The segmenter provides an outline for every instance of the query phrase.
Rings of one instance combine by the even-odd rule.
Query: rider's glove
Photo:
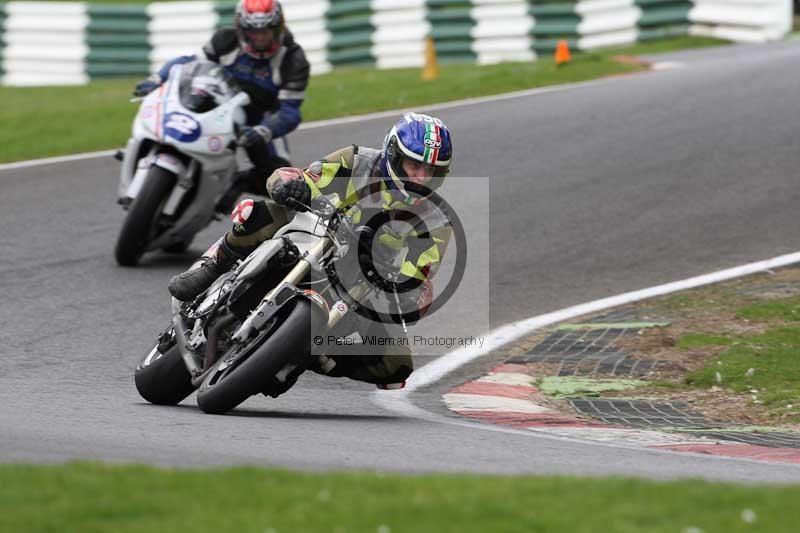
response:
[[[143,97],[149,94],[155,90],[160,86],[162,82],[160,77],[158,74],[154,74],[142,81],[137,84],[132,94],[136,97]]]
[[[250,148],[262,143],[266,145],[271,141],[273,135],[270,129],[262,125],[258,125],[253,127],[246,127],[242,129],[242,133],[237,140],[237,144],[245,148]]]
[[[311,190],[307,183],[302,179],[294,179],[286,181],[282,181],[273,187],[271,193],[272,199],[277,203],[294,209],[297,211],[306,211],[308,206],[311,201]]]

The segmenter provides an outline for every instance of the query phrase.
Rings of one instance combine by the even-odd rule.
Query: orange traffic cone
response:
[[[560,66],[567,63],[571,61],[571,54],[569,48],[568,42],[565,40],[559,40],[557,44],[554,57],[556,65]]]

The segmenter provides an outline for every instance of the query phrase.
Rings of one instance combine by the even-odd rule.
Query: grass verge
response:
[[[304,119],[310,121],[391,109],[410,107],[470,97],[482,96],[550,85],[582,81],[641,70],[641,66],[619,63],[612,58],[619,54],[642,54],[722,44],[721,40],[693,37],[685,37],[634,45],[627,48],[575,55],[572,63],[558,69],[549,58],[526,63],[510,63],[488,66],[461,63],[442,66],[440,79],[436,83],[419,81],[419,69],[378,70],[370,68],[341,68],[332,73],[313,77],[303,109]],[[0,109],[0,162],[6,162],[112,148],[125,144],[137,106],[128,102],[131,90],[137,80],[129,79],[95,81],[87,86],[22,88],[0,87],[0,99],[5,103]]]
[[[708,337],[704,343],[699,343],[701,337],[691,337],[694,346],[721,344],[730,346],[725,351],[708,361],[704,367],[687,375],[686,384],[709,388],[720,384],[736,392],[743,393],[754,391],[754,401],[781,412],[791,409],[800,402],[800,360],[797,356],[800,351],[800,297],[790,297],[767,302],[762,302],[739,308],[736,317],[764,326],[765,332],[752,335],[724,335]],[[679,341],[679,345],[688,343],[684,337]]]
[[[620,349],[646,360],[659,360],[665,365],[644,378],[646,385],[636,389],[634,396],[661,398],[666,394],[671,400],[687,402],[713,420],[779,426],[797,430],[800,417],[800,327],[800,268],[786,268],[683,292],[633,305],[652,315],[672,317],[669,327],[641,330],[638,335],[619,340]],[[602,395],[621,396],[613,392]]]
[[[144,467],[75,463],[59,466],[2,465],[0,469],[0,531],[79,533],[172,531],[257,533],[304,532],[487,532],[569,531],[575,533],[600,531],[629,532],[688,532],[793,531],[800,518],[800,507],[794,504],[800,496],[800,487],[752,487],[707,483],[694,480],[668,483],[621,479],[584,479],[561,477],[499,477],[454,475],[405,476],[362,473],[315,474],[250,468],[203,471],[162,470]]]

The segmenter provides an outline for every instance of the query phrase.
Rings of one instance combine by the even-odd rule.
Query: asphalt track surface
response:
[[[676,54],[685,68],[616,78],[519,98],[437,111],[453,130],[457,149],[454,175],[491,176],[491,180],[452,180],[446,192],[471,236],[468,280],[446,307],[419,330],[424,334],[475,335],[502,324],[584,302],[800,250],[797,211],[800,195],[797,178],[800,77],[800,42]],[[76,458],[187,466],[253,464],[308,469],[374,469],[409,472],[620,474],[654,478],[696,477],[757,482],[797,482],[800,478],[798,467],[600,445],[404,417],[372,403],[372,386],[305,375],[294,389],[278,400],[254,397],[228,416],[208,416],[196,409],[193,396],[176,408],[153,407],[140,399],[133,384],[132,369],[170,317],[165,282],[192,262],[189,256],[152,255],[136,270],[116,267],[112,252],[123,214],[115,203],[117,162],[103,158],[0,172],[0,322],[0,461],[50,462]],[[309,161],[344,143],[377,144],[392,120],[383,119],[299,131],[291,137],[296,162]],[[457,422],[441,405],[440,391],[485,371],[494,361],[482,360],[411,396],[416,405]],[[227,226],[220,221],[201,234],[192,250],[196,254]],[[417,358],[418,366],[429,362],[441,349]]]

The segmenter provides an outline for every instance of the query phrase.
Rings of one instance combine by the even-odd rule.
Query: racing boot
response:
[[[245,258],[246,254],[236,251],[228,243],[224,237],[213,256],[203,258],[201,265],[191,268],[187,271],[173,277],[170,281],[168,288],[173,297],[182,301],[191,301],[211,286],[212,283],[224,273],[228,271],[237,260]]]

